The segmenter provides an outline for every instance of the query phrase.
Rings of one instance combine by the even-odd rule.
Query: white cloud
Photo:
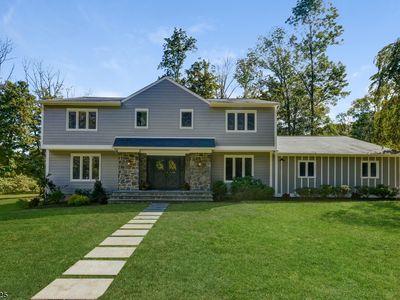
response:
[[[100,65],[102,68],[107,69],[112,71],[117,72],[123,69],[121,65],[116,58],[111,58],[111,59],[101,62]]]
[[[15,10],[14,6],[10,6],[6,12],[3,16],[2,18],[2,22],[4,26],[8,26],[11,22],[14,15]]]
[[[213,30],[215,28],[210,24],[205,22],[201,22],[193,25],[188,28],[188,32],[191,33],[195,33],[199,34],[204,33],[204,32]]]
[[[147,38],[153,43],[158,45],[162,45],[164,43],[164,39],[168,37],[172,34],[173,30],[172,28],[168,27],[160,27],[155,31],[151,32],[147,34]]]
[[[359,77],[368,72],[372,70],[373,66],[372,64],[365,64],[363,65],[356,71],[351,74],[351,78],[355,78]]]

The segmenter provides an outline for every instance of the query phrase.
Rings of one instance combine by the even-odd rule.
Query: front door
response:
[[[180,189],[184,182],[184,163],[185,161],[184,156],[148,156],[147,159],[148,159],[147,168],[148,180],[151,185],[151,189],[160,189],[167,190]]]

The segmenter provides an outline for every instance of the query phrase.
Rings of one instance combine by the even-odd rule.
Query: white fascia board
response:
[[[42,145],[42,149],[55,150],[80,150],[78,151],[85,150],[89,150],[108,151],[112,151],[113,149],[114,148],[110,145]]]
[[[227,152],[231,151],[232,152],[236,151],[257,152],[264,152],[275,151],[276,149],[276,147],[270,146],[218,146],[216,147],[215,148],[215,152]]]

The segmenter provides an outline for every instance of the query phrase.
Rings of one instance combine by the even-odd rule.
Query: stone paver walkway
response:
[[[63,278],[56,279],[30,299],[38,300],[41,299],[56,299],[75,300],[96,299],[102,296],[111,284],[113,280],[110,276],[116,276],[126,263],[126,259],[130,257],[146,235],[166,209],[168,205],[167,203],[153,203],[127,223],[108,237],[95,248],[85,255],[85,259],[80,260],[63,273]],[[96,278],[68,278],[68,276],[96,276]],[[99,278],[100,276],[109,276],[107,278]]]

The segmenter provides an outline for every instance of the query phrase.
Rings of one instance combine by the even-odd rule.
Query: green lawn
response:
[[[258,203],[200,203],[172,204],[146,237],[122,270],[102,299],[319,299],[400,299],[400,202],[306,202]],[[0,290],[7,291],[11,298],[29,298],[54,279],[145,206],[141,204],[97,206],[81,208],[61,208],[26,210],[18,210],[14,204],[0,202],[0,237],[3,242],[0,254]]]

